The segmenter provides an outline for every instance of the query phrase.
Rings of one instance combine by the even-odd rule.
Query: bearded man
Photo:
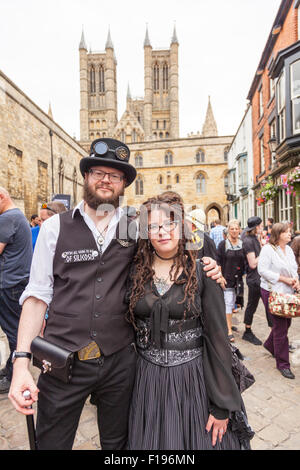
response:
[[[127,441],[127,426],[129,405],[135,376],[136,355],[133,328],[126,320],[127,305],[125,300],[126,284],[131,262],[136,250],[136,222],[126,215],[119,205],[125,190],[136,178],[136,170],[129,162],[130,151],[126,145],[114,139],[103,138],[92,142],[90,156],[80,160],[80,169],[84,179],[84,199],[71,211],[55,215],[43,223],[35,248],[29,284],[20,300],[23,306],[19,329],[17,349],[14,355],[14,372],[9,397],[17,410],[24,414],[33,414],[32,410],[25,408],[37,401],[37,449],[71,449],[73,444],[82,409],[88,397],[97,407],[98,425],[101,429],[101,447],[105,450],[125,449]],[[49,310],[44,336],[45,340],[74,354],[72,378],[66,383],[49,373],[41,374],[36,386],[28,367],[31,357],[31,342],[40,333],[47,305]],[[21,394],[26,390],[30,390],[31,398],[27,402]]]

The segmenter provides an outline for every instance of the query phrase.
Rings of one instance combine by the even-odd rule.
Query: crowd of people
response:
[[[90,155],[81,159],[80,170],[84,179],[83,200],[69,212],[55,201],[43,204],[39,214],[33,214],[29,223],[21,211],[15,206],[5,188],[0,189],[0,325],[9,340],[10,354],[5,367],[0,371],[0,393],[7,393],[16,410],[27,416],[35,412],[29,407],[37,401],[37,449],[72,449],[82,409],[88,397],[96,407],[102,450],[250,449],[251,430],[241,395],[242,390],[232,371],[232,343],[234,339],[232,316],[244,304],[243,278],[245,274],[249,295],[244,317],[245,329],[243,339],[257,345],[262,344],[250,328],[260,297],[266,302],[269,282],[288,291],[299,288],[296,262],[290,244],[290,226],[276,223],[267,233],[268,241],[264,246],[262,239],[262,220],[252,216],[242,234],[238,220],[231,221],[224,228],[218,220],[209,235],[204,229],[205,222],[199,209],[186,213],[182,199],[177,193],[169,192],[152,197],[142,204],[138,216],[132,208],[122,208],[120,202],[127,186],[133,183],[137,172],[129,162],[130,151],[126,145],[116,140],[103,138],[92,142]],[[56,351],[69,352],[73,362],[67,380],[55,375],[55,365],[44,364],[44,372],[35,383],[29,367],[32,357],[31,344],[36,337],[42,337],[46,344],[55,345]],[[276,359],[277,367],[285,377],[292,378],[288,360],[288,346],[282,338],[291,323],[275,320],[266,307],[267,321],[272,330],[264,346]],[[299,236],[292,242],[299,263]],[[30,391],[30,398],[25,399],[23,391]]]
[[[273,218],[268,218],[265,228],[260,217],[254,216],[248,219],[246,228],[242,230],[238,220],[230,220],[226,227],[222,226],[220,220],[216,220],[209,234],[216,244],[218,263],[221,267],[225,282],[224,297],[228,331],[228,337],[231,342],[235,341],[233,332],[232,315],[242,308],[244,303],[243,298],[244,289],[243,280],[244,274],[248,290],[248,297],[244,315],[245,330],[241,338],[255,345],[263,345],[275,358],[277,368],[284,377],[292,379],[296,377],[290,369],[289,352],[292,348],[288,342],[288,330],[291,324],[291,319],[279,317],[271,314],[269,308],[269,296],[271,291],[292,294],[300,289],[300,235],[293,232],[291,222],[274,223]],[[260,298],[265,306],[266,321],[271,330],[268,338],[264,343],[253,333],[252,328],[253,320]]]

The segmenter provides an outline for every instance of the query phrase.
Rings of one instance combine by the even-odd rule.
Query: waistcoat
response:
[[[135,222],[125,216],[121,218],[117,227],[115,236],[103,254],[99,253],[94,237],[78,210],[72,218],[72,211],[60,214],[60,230],[53,262],[53,274],[54,278],[53,297],[49,310],[48,320],[44,335],[46,339],[73,352],[80,350],[92,341],[96,342],[104,355],[110,355],[126,346],[135,339],[132,326],[126,321],[125,316],[128,308],[125,302],[126,282],[132,260],[136,250],[136,243],[134,237],[124,236],[124,223],[126,229]]]

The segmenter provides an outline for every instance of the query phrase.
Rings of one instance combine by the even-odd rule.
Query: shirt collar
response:
[[[84,207],[84,200],[81,200],[75,207],[73,210],[72,215],[72,217],[73,219],[78,210],[82,217],[84,217],[86,213],[85,214]],[[115,211],[114,217],[119,221],[122,216],[124,212],[122,208],[120,207],[118,207]]]

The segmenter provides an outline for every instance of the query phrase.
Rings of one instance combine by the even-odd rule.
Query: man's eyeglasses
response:
[[[100,170],[95,170],[91,169],[90,168],[89,173],[95,181],[96,180],[101,181],[106,177],[104,176],[108,175],[109,181],[113,183],[117,183],[121,182],[124,178],[124,176],[108,172],[104,172]]]
[[[171,233],[170,232],[174,231],[177,226],[179,222],[179,220],[175,220],[173,221],[168,221],[162,222],[164,223],[160,225],[155,223],[151,224],[148,225],[148,233],[151,234],[155,234],[159,233],[160,229],[163,228],[165,232]]]
[[[45,209],[50,211],[56,214],[58,212],[52,208],[51,208],[46,204],[48,203],[44,203],[41,205],[41,209]]]

